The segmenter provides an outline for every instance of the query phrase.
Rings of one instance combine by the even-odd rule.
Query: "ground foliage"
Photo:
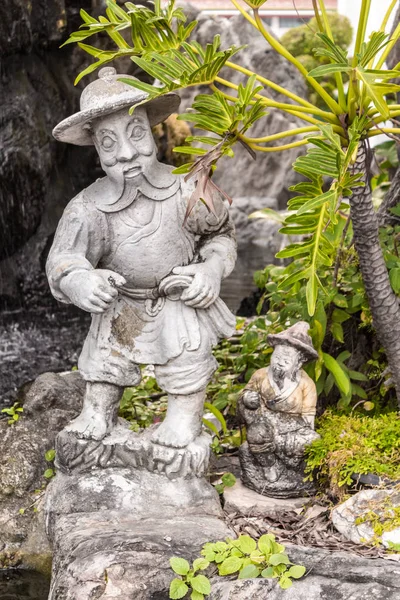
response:
[[[317,430],[321,438],[313,442],[306,450],[307,467],[306,471],[311,478],[315,477],[326,487],[330,490],[332,497],[342,499],[348,489],[354,482],[353,475],[373,474],[385,479],[395,481],[400,479],[400,417],[396,411],[372,417],[357,415],[336,414],[328,409],[319,420]]]
[[[172,569],[179,577],[171,580],[169,597],[174,600],[186,597],[189,591],[191,600],[201,600],[211,592],[211,584],[208,577],[196,572],[205,570],[212,566],[217,567],[218,575],[223,576],[237,575],[239,579],[251,579],[259,577],[276,579],[281,589],[289,589],[293,584],[293,579],[300,579],[305,573],[306,569],[302,566],[291,563],[283,545],[276,541],[274,534],[264,534],[257,540],[248,535],[241,535],[236,539],[229,538],[225,541],[210,542],[205,544],[200,553],[203,558],[198,558],[194,561],[192,566],[183,558],[174,557],[170,559],[170,565]]]

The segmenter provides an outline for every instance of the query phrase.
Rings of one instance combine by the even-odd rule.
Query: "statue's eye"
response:
[[[140,125],[136,125],[132,128],[131,137],[131,138],[138,140],[142,138],[146,132],[146,130]]]
[[[102,139],[101,144],[104,149],[108,150],[110,149],[114,146],[115,142],[110,136],[104,136]]]

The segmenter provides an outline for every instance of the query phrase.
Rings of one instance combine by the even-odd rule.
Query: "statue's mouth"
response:
[[[128,179],[133,178],[140,174],[142,170],[141,166],[139,165],[133,165],[123,170],[124,177]]]

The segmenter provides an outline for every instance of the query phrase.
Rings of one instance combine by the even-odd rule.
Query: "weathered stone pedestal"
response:
[[[79,440],[67,432],[62,432],[57,440],[59,472],[49,486],[46,501],[46,527],[54,552],[51,590],[49,600],[110,600],[115,597],[121,600],[146,600],[167,599],[169,584],[174,575],[169,566],[171,556],[181,556],[191,560],[198,556],[204,542],[227,538],[233,534],[222,520],[222,512],[217,492],[202,476],[208,465],[208,437],[204,434],[185,449],[175,449],[162,453],[163,459],[157,460],[158,448],[149,442],[147,434],[137,435],[127,429],[112,434],[101,442]],[[63,461],[67,457],[76,463],[76,468],[67,469]],[[99,465],[99,457],[103,458],[103,467]],[[85,458],[79,462],[78,454]],[[172,471],[182,473],[174,476]],[[166,471],[167,462],[170,468]]]

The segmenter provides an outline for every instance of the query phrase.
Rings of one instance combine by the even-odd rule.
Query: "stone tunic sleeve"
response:
[[[303,396],[302,413],[305,416],[315,416],[316,413],[317,395],[316,387],[314,381],[308,376],[306,372],[302,370],[301,383]]]
[[[92,203],[86,200],[82,192],[69,203],[63,214],[56,231],[54,241],[49,254],[46,266],[46,271],[51,290],[56,299],[65,303],[71,302],[60,289],[60,281],[72,272],[93,270],[107,251],[107,223],[105,215],[96,209]]]
[[[219,255],[223,261],[224,265],[223,278],[227,277],[232,271],[235,265],[237,251],[237,247],[235,233],[235,229],[229,214],[229,210],[219,194],[215,193],[214,198],[215,214],[209,211],[203,202],[197,202],[190,215],[185,227],[200,237],[197,246],[197,254],[200,259],[205,261],[215,253]],[[186,204],[194,188],[194,184],[192,180],[183,185],[183,197]]]

